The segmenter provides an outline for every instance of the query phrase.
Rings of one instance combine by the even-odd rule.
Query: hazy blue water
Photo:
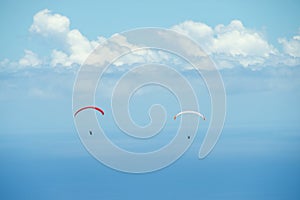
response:
[[[147,174],[128,174],[115,171],[102,165],[87,153],[75,133],[49,134],[23,134],[11,134],[1,135],[0,150],[1,167],[0,176],[0,199],[273,199],[300,199],[300,186],[300,138],[296,129],[285,133],[270,133],[265,131],[244,133],[244,131],[236,131],[225,130],[216,148],[209,157],[203,160],[198,160],[197,155],[200,142],[196,141],[188,152],[174,164],[163,170]]]

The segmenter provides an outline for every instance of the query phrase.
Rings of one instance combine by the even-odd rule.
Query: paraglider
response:
[[[205,116],[199,112],[193,111],[184,111],[180,112],[174,116],[174,120],[176,120],[177,117],[183,114],[195,114],[199,116],[204,120],[206,120]]]
[[[199,112],[193,111],[184,111],[180,112],[174,116],[174,120],[176,120],[177,117],[183,114],[194,114],[199,116],[204,120],[206,120],[205,116]],[[187,138],[190,139],[191,137],[190,138],[189,134]]]
[[[82,111],[86,109],[93,109],[98,111],[103,115],[104,115],[104,111],[101,109],[95,106],[87,106],[82,108],[81,108],[75,112],[74,116],[75,118],[77,114]]]
[[[82,111],[88,109],[92,109],[96,110],[102,114],[103,115],[104,115],[104,111],[101,109],[95,106],[88,106],[81,108],[75,112],[74,116],[75,118],[77,114]],[[93,133],[90,129],[89,131],[89,134],[92,135],[93,135]]]

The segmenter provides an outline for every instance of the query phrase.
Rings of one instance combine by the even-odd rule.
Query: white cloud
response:
[[[201,46],[208,54],[213,56],[216,62],[220,65],[222,65],[218,67],[230,67],[230,65],[234,66],[238,64],[246,67],[252,65],[263,64],[267,58],[268,59],[270,55],[274,55],[278,53],[276,49],[264,39],[262,35],[258,32],[245,28],[241,21],[237,20],[233,20],[229,25],[218,24],[214,29],[205,24],[191,21],[187,21],[180,24],[172,27],[172,29],[176,30],[185,34],[196,40]]]
[[[234,20],[228,26],[220,25],[215,27],[215,32],[216,36],[213,41],[214,41],[213,46],[213,53],[223,53],[230,56],[257,56],[266,58],[271,54],[275,54],[276,52],[275,48],[271,45],[257,32],[246,29],[243,25],[241,21]]]
[[[104,40],[101,36],[95,41],[90,41],[76,29],[70,29],[70,20],[65,16],[58,14],[52,13],[50,10],[46,9],[39,12],[34,16],[33,23],[30,28],[30,32],[35,33],[44,37],[47,38],[51,37],[55,39],[63,41],[62,48],[66,51],[58,50],[52,50],[50,65],[53,66],[59,65],[68,67],[74,64],[78,64],[79,65],[86,59],[89,54],[98,44]]]
[[[65,53],[61,51],[55,49],[52,51],[51,58],[51,66],[66,66],[68,67],[72,65],[72,63],[69,59],[68,55]]]
[[[190,21],[186,21],[182,23],[174,26],[171,28],[174,30],[184,34],[187,35],[198,42],[201,43],[201,47],[208,52],[212,52],[211,48],[213,41],[214,34],[214,30],[210,27],[207,25],[203,23]]]
[[[35,67],[42,64],[42,62],[40,58],[39,59],[38,55],[33,52],[29,50],[25,50],[25,55],[18,61],[20,62],[18,62],[21,67]]]
[[[255,68],[260,68],[266,66],[294,66],[300,64],[300,35],[297,35],[290,39],[282,38],[277,40],[283,47],[283,52],[280,52],[270,44],[260,32],[245,27],[241,21],[237,20],[233,20],[227,25],[222,24],[212,27],[204,23],[191,21],[185,21],[170,28],[182,33],[197,41],[201,46],[212,58],[219,68],[232,68],[237,66],[241,66]],[[9,68],[18,68],[27,66],[31,67],[35,67],[42,64],[49,65],[53,67],[69,67],[82,64],[96,47],[107,39],[99,37],[95,40],[90,40],[77,29],[70,29],[70,19],[60,14],[54,13],[47,9],[44,9],[35,14],[33,18],[33,22],[29,29],[30,32],[43,37],[44,39],[58,41],[57,45],[54,49],[50,49],[52,55],[46,55],[43,62],[37,54],[29,50],[25,50],[25,55],[18,62],[12,62],[7,59],[0,62],[1,70]],[[178,62],[175,58],[161,51],[154,52],[154,51],[143,50],[134,52],[117,60],[114,64],[117,66],[121,66],[125,64],[145,63],[154,61],[166,64],[174,62]],[[129,42],[126,37],[116,34],[107,46],[99,51],[104,57],[99,58],[97,54],[94,59],[90,58],[89,62],[105,62],[125,52],[138,48],[138,46]],[[182,51],[186,52],[190,47],[186,40],[182,41],[179,39],[174,38],[179,45],[183,47]],[[199,51],[192,50],[188,52],[199,56]]]
[[[50,10],[46,9],[43,10],[34,15],[33,19],[33,23],[30,28],[30,32],[36,33],[45,36],[56,36],[65,34],[69,31],[70,21],[68,18],[59,14],[52,14]]]
[[[90,42],[87,38],[82,35],[76,28],[75,30],[68,31],[67,37],[67,41],[66,41],[69,48],[70,54],[69,58],[73,63],[80,64],[83,62],[95,47],[98,43],[95,41]]]
[[[300,56],[300,35],[297,35],[292,38],[293,39],[288,40],[285,38],[279,38],[278,41],[281,45],[282,44],[284,52],[290,56],[295,58],[299,58]]]

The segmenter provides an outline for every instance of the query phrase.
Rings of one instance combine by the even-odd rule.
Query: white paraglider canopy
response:
[[[200,116],[204,121],[206,119],[204,115],[199,112],[195,111],[184,111],[180,112],[174,116],[174,120],[176,120],[177,117],[183,114],[194,114]]]

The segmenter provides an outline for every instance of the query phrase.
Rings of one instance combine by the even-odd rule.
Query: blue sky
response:
[[[186,1],[174,4],[170,1],[152,1],[144,4],[138,1],[109,2],[91,1],[78,2],[70,1],[29,1],[20,2],[14,1],[2,1],[0,8],[1,35],[0,40],[3,49],[0,53],[0,163],[0,197],[15,199],[54,199],[84,199],[84,197],[110,199],[141,199],[145,193],[149,199],[197,199],[201,198],[206,199],[298,199],[300,194],[296,189],[300,182],[299,164],[300,124],[299,104],[300,96],[300,43],[299,2],[295,1],[199,1]],[[227,109],[226,120],[220,140],[211,154],[205,160],[198,160],[197,154],[209,123],[201,123],[197,137],[185,155],[171,166],[161,171],[143,175],[134,175],[118,172],[104,166],[90,155],[84,148],[80,141],[73,121],[72,108],[72,99],[73,85],[80,65],[95,46],[114,34],[139,27],[154,27],[169,28],[185,34],[198,42],[211,57],[220,71],[223,79],[227,98]],[[159,101],[166,106],[166,111],[171,112],[176,103],[171,94],[157,90],[156,95],[150,96],[155,88],[150,89],[134,97],[134,106],[145,112],[151,104]],[[210,100],[206,90],[200,87],[196,94],[200,101],[199,106],[210,117]],[[196,88],[204,83],[191,72],[183,70],[192,86]],[[133,111],[133,118],[141,125],[147,124],[149,119],[138,112]],[[97,94],[104,108],[109,108],[105,91],[100,89]],[[114,135],[119,131],[111,121],[104,121],[102,125]],[[106,78],[108,87],[120,75],[116,74],[107,74]],[[162,143],[148,143],[146,148],[151,149]],[[166,132],[174,130],[174,123],[166,126]],[[121,144],[130,149],[135,147],[126,144]],[[108,111],[107,118],[112,119]]]

